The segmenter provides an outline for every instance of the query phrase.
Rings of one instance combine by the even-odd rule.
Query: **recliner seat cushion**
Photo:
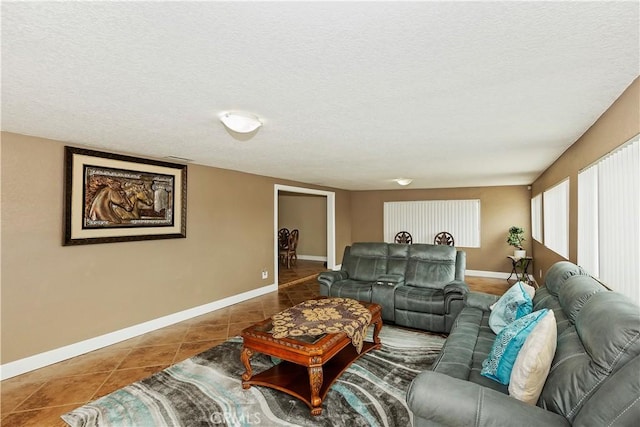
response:
[[[490,352],[496,337],[491,330],[488,323],[489,312],[477,308],[465,307],[457,317],[452,328],[452,332],[448,337],[437,359],[432,366],[433,371],[441,373],[457,378],[470,381],[506,394],[508,387],[481,375],[482,363]]]
[[[399,286],[395,292],[395,309],[424,313],[438,314],[441,315],[445,314],[445,299],[443,291],[439,289],[435,289],[411,286]]]

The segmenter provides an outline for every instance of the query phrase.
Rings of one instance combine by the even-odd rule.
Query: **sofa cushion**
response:
[[[397,274],[404,276],[408,259],[409,247],[411,245],[403,244],[397,244],[393,243],[388,245],[387,274]]]
[[[508,390],[504,385],[480,375],[482,363],[489,353],[493,344],[495,337],[488,324],[489,312],[476,308],[465,307],[454,321],[454,325],[437,359],[432,366],[433,371],[441,373],[464,380],[470,381],[506,394]]]
[[[567,279],[573,276],[578,276],[582,275],[589,276],[588,272],[576,265],[568,261],[561,261],[554,264],[547,272],[545,276],[545,285],[553,296],[557,296],[559,289],[561,289]]]
[[[538,311],[545,308],[553,310],[556,318],[557,330],[558,336],[566,329],[571,326],[571,323],[563,310],[558,298],[550,293],[548,287],[537,288],[533,301],[533,311]]]
[[[350,255],[342,269],[347,271],[351,279],[370,282],[375,281],[381,275],[386,273],[387,269],[388,244],[375,242],[369,243],[359,242],[353,244],[350,249]]]
[[[410,246],[409,251],[409,258],[407,268],[405,275],[405,282],[409,285],[437,289],[441,289],[447,284],[455,280],[456,270],[456,250],[454,247],[442,245],[415,244]]]
[[[533,405],[537,402],[548,374],[555,354],[557,342],[557,331],[555,318],[553,310],[549,310],[546,314],[533,329],[518,354],[512,370],[509,385],[509,394],[517,399]]]
[[[608,378],[631,359],[640,355],[640,308],[623,295],[607,291],[597,293],[588,300],[577,314],[575,324],[559,334],[556,354],[539,402],[542,407],[563,415],[570,421],[579,413],[582,407]]]
[[[423,313],[439,314],[442,315],[445,313],[445,297],[442,289],[435,289],[411,286],[399,286],[395,292],[395,308],[397,309]]]
[[[577,314],[588,300],[595,294],[606,290],[603,286],[590,276],[572,276],[566,280],[564,286],[558,291],[558,299],[570,322],[575,324],[575,318]]]
[[[531,313],[514,321],[505,327],[497,336],[487,359],[483,362],[481,374],[505,385],[509,384],[510,377],[512,369],[518,354],[527,337],[540,320],[548,313],[548,310],[544,310]]]
[[[499,334],[503,328],[515,320],[524,316],[532,312],[533,303],[532,298],[535,292],[534,288],[522,282],[517,282],[507,290],[491,308],[491,312],[489,320],[489,325],[495,334]]]
[[[609,378],[588,401],[579,412],[574,421],[574,426],[632,426],[637,425],[640,418],[640,382],[637,377],[640,370],[640,356],[637,356]]]
[[[586,350],[590,356],[594,364],[607,373],[613,372],[633,358],[640,354],[640,307],[631,303],[629,299],[621,294],[607,291],[593,295],[578,314],[575,321],[576,330]]]

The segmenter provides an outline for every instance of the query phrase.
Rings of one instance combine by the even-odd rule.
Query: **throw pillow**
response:
[[[483,361],[482,366],[481,375],[487,377],[505,385],[509,384],[512,369],[519,352],[529,334],[541,319],[548,313],[548,309],[544,309],[529,314],[514,321],[505,327],[497,336],[487,358]]]
[[[528,336],[517,357],[512,370],[509,385],[509,394],[517,399],[533,405],[536,404],[546,380],[555,354],[557,342],[557,327],[554,313],[551,309],[537,324]]]
[[[532,312],[533,305],[532,296],[536,291],[533,287],[522,282],[517,282],[493,305],[489,320],[489,326],[495,334],[499,334],[504,327],[519,318]]]

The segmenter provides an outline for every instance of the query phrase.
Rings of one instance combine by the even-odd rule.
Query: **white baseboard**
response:
[[[317,261],[321,261],[325,262],[327,261],[327,257],[325,256],[305,255],[297,255],[297,258],[303,260]]]
[[[510,274],[503,272],[484,271],[480,270],[471,270],[467,269],[465,272],[465,276],[472,276],[492,278],[501,278],[506,280]]]
[[[465,276],[474,276],[479,277],[496,278],[503,279],[507,280],[511,274],[504,272],[494,272],[490,271],[472,270],[465,270]],[[535,282],[533,275],[529,274],[529,281]],[[516,276],[513,274],[512,278]]]
[[[105,347],[177,323],[235,304],[278,290],[277,283],[266,286],[182,311],[99,336],[52,350],[0,365],[0,381],[43,367]]]

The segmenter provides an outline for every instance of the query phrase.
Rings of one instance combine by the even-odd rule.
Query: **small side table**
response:
[[[510,275],[507,279],[508,282],[515,273],[516,279],[523,282],[530,283],[528,271],[529,267],[532,263],[533,257],[524,257],[520,258],[512,256],[506,256],[511,261],[512,265],[512,270]]]

